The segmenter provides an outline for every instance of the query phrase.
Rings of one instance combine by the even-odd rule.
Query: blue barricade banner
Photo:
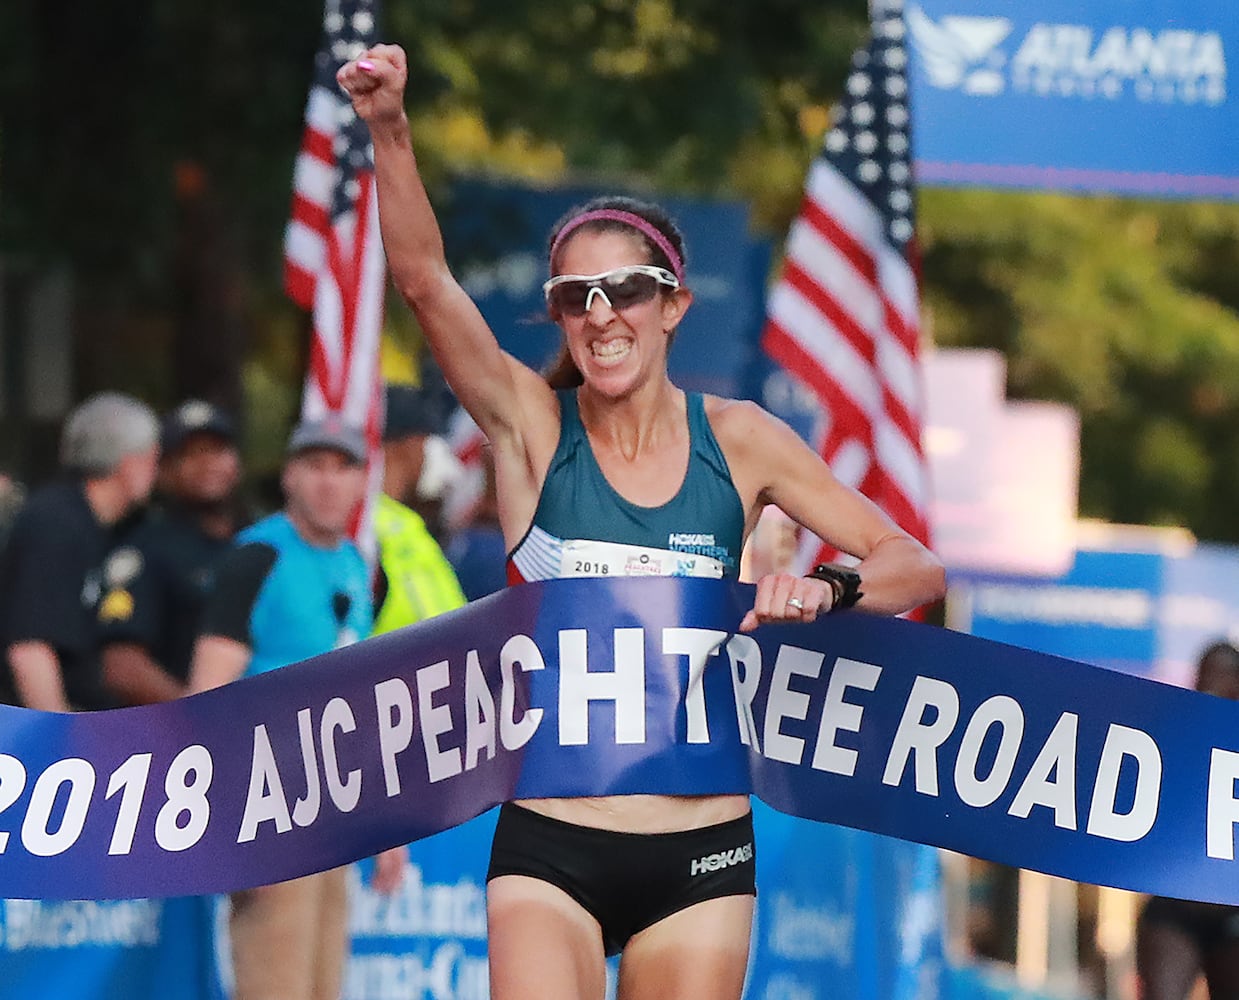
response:
[[[185,896],[267,883],[325,869],[458,825],[511,797],[639,793],[690,794],[752,792],[783,813],[869,830],[1081,881],[1220,902],[1239,902],[1233,835],[1239,816],[1239,704],[930,626],[854,613],[829,616],[810,626],[766,627],[749,636],[732,631],[754,597],[751,585],[675,578],[552,581],[513,588],[420,625],[176,703],[86,715],[55,715],[10,708],[0,715],[0,897],[77,898]]]
[[[0,900],[0,1000],[28,1000],[35,997],[64,998],[158,998],[162,1000],[225,1000],[215,952],[216,898],[194,897],[173,899],[93,900]]]
[[[468,822],[410,845],[410,866],[400,887],[393,895],[382,894],[370,887],[367,876],[373,865],[367,860],[350,868],[350,924],[351,952],[345,968],[342,1000],[488,1000],[489,988],[485,894],[485,880],[497,809]]]
[[[1214,199],[1239,197],[1239,104],[1228,81],[1228,65],[1239,53],[1239,23],[1232,0],[1089,0],[1042,0],[1034,4],[1012,0],[909,0],[905,15],[912,66],[911,76],[917,177],[919,182],[1101,191]]]

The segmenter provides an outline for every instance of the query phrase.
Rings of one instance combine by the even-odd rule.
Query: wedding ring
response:
[[[787,606],[794,608],[801,612],[804,608],[804,603],[799,597],[793,597],[787,600]]]

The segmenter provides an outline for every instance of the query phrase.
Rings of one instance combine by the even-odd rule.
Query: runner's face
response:
[[[602,294],[591,295],[584,315],[559,315],[558,321],[565,334],[569,350],[588,387],[606,396],[616,398],[629,395],[634,389],[654,378],[665,376],[668,337],[687,307],[688,293],[682,289],[669,295],[659,294],[649,300],[617,309]],[[558,255],[557,274],[595,275],[629,265],[651,263],[639,235],[615,231],[580,231],[570,236]]]

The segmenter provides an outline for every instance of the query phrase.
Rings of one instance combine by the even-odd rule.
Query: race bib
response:
[[[724,565],[720,560],[700,554],[603,541],[573,539],[563,541],[559,577],[564,578],[601,577],[611,576],[628,577],[650,576],[721,579],[724,575]]]

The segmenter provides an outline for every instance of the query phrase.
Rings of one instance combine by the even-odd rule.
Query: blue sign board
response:
[[[952,625],[978,636],[1184,686],[1193,684],[1196,664],[1202,651],[1214,641],[1239,639],[1239,547],[1205,543],[1170,546],[1154,551],[1124,551],[1118,540],[1113,547],[1077,551],[1070,571],[1056,578],[954,574],[950,601]]]
[[[1096,0],[1084,5],[1071,0],[1044,0],[1035,4],[1006,0],[909,0],[904,14],[909,43],[917,177],[923,183],[1090,190],[1222,200],[1239,196],[1239,101],[1228,78],[1228,63],[1239,54],[1239,23],[1232,0],[1140,0]]]
[[[973,578],[951,598],[960,603],[951,613],[960,615],[959,625],[974,635],[1131,673],[1149,676],[1158,652],[1157,610],[1162,588],[1164,557],[1155,552],[1078,551],[1070,571],[1056,579],[991,576]]]
[[[543,190],[464,179],[453,186],[450,197],[438,207],[446,248],[455,275],[477,304],[506,350],[528,365],[540,369],[555,356],[561,341],[559,330],[547,317],[541,286],[548,276],[547,238],[556,221],[570,209],[602,194],[623,193],[590,188],[559,188]],[[680,326],[670,356],[671,377],[685,389],[744,397],[753,395],[752,368],[759,355],[757,340],[762,324],[770,245],[749,234],[747,209],[742,203],[657,197],[657,202],[675,218],[687,244],[687,282],[695,301]]]

